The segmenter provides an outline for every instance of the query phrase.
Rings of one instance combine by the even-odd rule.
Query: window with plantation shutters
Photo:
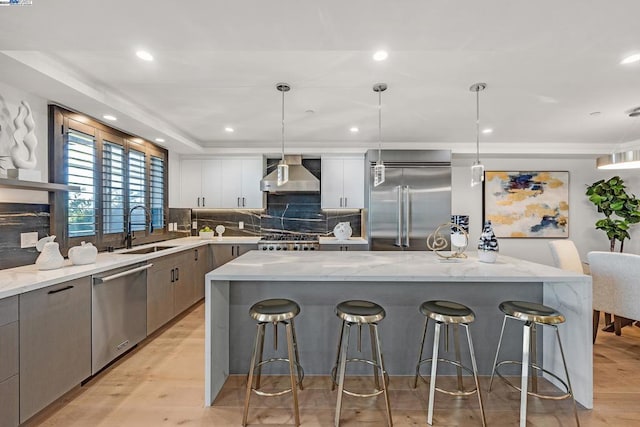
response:
[[[68,194],[67,213],[68,233],[69,237],[75,237],[92,236],[96,234],[96,144],[93,136],[70,129],[68,133],[68,140],[65,146],[66,180],[69,185],[79,186],[81,191]]]
[[[125,153],[122,145],[103,140],[102,161],[102,210],[103,234],[121,233],[125,231]]]
[[[146,202],[145,154],[136,150],[130,149],[128,157],[129,177],[128,181],[129,185],[128,196],[130,210],[137,206],[147,207]],[[139,208],[131,211],[131,230],[136,231],[144,230],[146,222],[146,213],[144,209]]]
[[[165,180],[165,172],[164,159],[156,156],[151,155],[150,158],[150,207],[152,218],[153,227],[157,229],[164,227],[164,210],[165,190],[164,186]]]
[[[52,104],[49,108],[49,155],[51,163],[49,170],[51,182],[62,183],[80,187],[80,192],[56,192],[51,195],[50,216],[50,233],[56,235],[63,255],[71,247],[79,245],[82,241],[91,242],[101,250],[124,247],[129,218],[136,239],[133,244],[144,244],[161,239],[166,232],[167,202],[168,151],[152,143],[125,133],[83,115],[66,110]],[[130,219],[128,213],[133,209]],[[150,219],[153,231],[149,226]]]

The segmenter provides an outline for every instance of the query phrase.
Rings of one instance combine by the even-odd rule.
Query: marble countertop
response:
[[[66,258],[64,266],[58,269],[42,271],[38,270],[35,264],[8,269],[0,270],[0,298],[4,298],[30,291],[57,284],[65,281],[87,276],[168,255],[192,248],[210,244],[256,244],[260,236],[250,237],[227,237],[208,239],[201,239],[196,236],[169,240],[133,247],[137,249],[156,245],[176,247],[157,252],[146,254],[122,254],[124,249],[113,252],[99,252],[95,263],[84,265],[72,265],[70,261]]]
[[[319,237],[319,245],[329,245],[327,244],[336,245],[354,244],[363,245],[367,245],[368,241],[364,238],[360,237],[352,237],[348,239],[343,240],[339,240],[334,237]]]
[[[434,253],[423,251],[399,252],[365,251],[343,252],[328,251],[287,253],[254,251],[246,254],[208,273],[206,280],[256,281],[360,281],[383,282],[393,281],[484,282],[543,282],[547,281],[580,282],[590,281],[590,277],[562,270],[549,266],[500,255],[496,264],[480,263],[474,253],[469,253],[469,258],[455,262],[449,261],[441,261]]]

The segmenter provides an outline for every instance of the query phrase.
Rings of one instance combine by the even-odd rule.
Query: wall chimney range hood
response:
[[[260,182],[261,191],[273,193],[291,193],[298,192],[315,193],[320,191],[320,181],[309,171],[302,165],[302,155],[285,155],[284,159],[289,168],[289,179],[285,184],[278,186],[277,183],[278,179],[277,174],[277,170],[275,170],[265,176]]]

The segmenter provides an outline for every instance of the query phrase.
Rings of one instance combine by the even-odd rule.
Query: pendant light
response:
[[[373,86],[373,91],[378,93],[378,116],[379,122],[378,131],[378,157],[376,163],[374,167],[374,187],[377,187],[385,181],[385,167],[382,160],[381,155],[381,143],[382,139],[381,130],[381,93],[387,89],[387,84],[383,83],[378,83]]]
[[[480,115],[479,92],[486,89],[486,83],[477,83],[471,86],[469,90],[476,93],[476,159],[471,168],[471,185],[472,187],[476,186],[484,181],[484,165],[480,164],[479,153],[480,122]]]
[[[284,110],[284,98],[285,92],[288,92],[290,90],[290,86],[286,83],[278,83],[275,88],[282,93],[282,133],[281,142],[282,156],[281,160],[277,166],[277,185],[280,186],[288,182],[289,178],[289,166],[285,163],[284,144],[285,127]]]

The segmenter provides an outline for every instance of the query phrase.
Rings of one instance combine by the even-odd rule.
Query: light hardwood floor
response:
[[[103,426],[133,427],[144,426],[240,426],[244,395],[244,377],[234,376],[229,379],[213,407],[203,407],[204,327],[204,304],[199,304],[187,314],[82,387],[76,388],[31,421],[30,426],[62,426],[66,427]],[[578,409],[582,426],[627,426],[640,425],[640,327],[626,327],[621,337],[600,332],[594,350],[595,401],[593,410]],[[305,379],[305,390],[299,393],[302,426],[332,426],[336,393],[331,391],[328,377],[309,377]],[[395,426],[426,425],[427,385],[421,384],[417,390],[411,389],[407,377],[392,377],[391,382],[391,405]],[[497,381],[491,394],[486,394],[488,378],[482,378],[488,426],[513,426],[518,424],[519,394]],[[458,398],[437,394],[434,426],[481,426],[476,397]],[[255,425],[293,425],[289,395],[273,399],[253,395],[248,422]],[[575,426],[570,402],[566,400],[558,402],[529,398],[528,426]],[[343,426],[385,426],[382,399],[356,399],[345,396],[342,420]]]

